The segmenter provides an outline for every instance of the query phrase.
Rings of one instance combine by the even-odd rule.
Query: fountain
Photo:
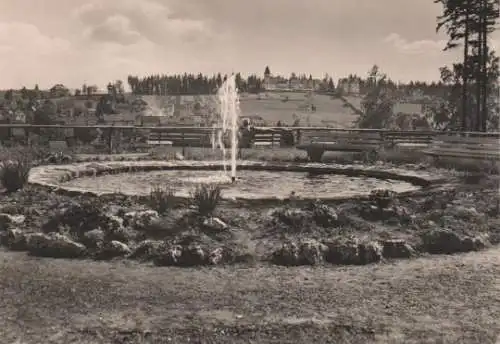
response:
[[[218,138],[217,143],[222,151],[224,172],[227,172],[226,148],[224,140],[226,134],[229,129],[230,132],[230,147],[231,181],[234,183],[236,179],[236,171],[237,163],[236,159],[237,155],[238,139],[238,120],[240,111],[239,104],[239,97],[236,85],[235,75],[233,74],[223,83],[218,92],[220,120],[220,125],[221,129],[218,133]],[[215,148],[215,142],[212,142],[214,150]]]
[[[64,167],[58,166],[54,170],[50,167],[44,166],[34,170],[31,182],[52,187],[63,188],[72,192],[89,192],[99,194],[116,192],[118,185],[122,194],[147,196],[150,191],[145,185],[155,185],[167,183],[176,190],[176,196],[188,198],[193,187],[202,183],[218,184],[223,190],[223,198],[231,199],[262,200],[280,200],[288,198],[291,194],[304,200],[349,198],[367,195],[374,189],[386,189],[404,193],[412,192],[431,183],[421,172],[411,173],[403,169],[387,168],[389,170],[368,168],[364,166],[353,166],[307,164],[291,162],[286,164],[279,164],[271,162],[241,161],[237,164],[238,134],[238,122],[240,111],[239,97],[234,74],[223,83],[218,92],[218,133],[212,137],[212,149],[222,149],[222,163],[213,161],[145,161],[113,163],[109,166],[105,163],[99,167],[103,172],[115,171],[107,175],[100,173],[90,180],[87,176],[88,165],[84,163],[78,166],[69,166],[68,172],[64,173]],[[126,179],[116,173],[121,172],[126,173],[133,164],[136,172],[128,174]],[[235,183],[237,166],[244,182]],[[230,146],[230,159],[227,158],[227,146]],[[75,170],[82,171],[75,180]],[[226,145],[228,140],[226,134],[229,134],[230,145]],[[228,162],[230,166],[230,174],[228,174]],[[221,174],[213,174],[217,170]],[[64,176],[59,180],[61,172]]]

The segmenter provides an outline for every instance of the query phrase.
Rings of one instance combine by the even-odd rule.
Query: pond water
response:
[[[397,192],[403,192],[415,190],[419,187],[407,182],[363,177],[351,177],[343,175],[325,174],[312,174],[300,172],[281,172],[241,170],[235,183],[231,183],[229,175],[222,172],[194,170],[168,170],[148,172],[128,173],[77,178],[61,184],[75,190],[105,193],[122,193],[128,195],[147,195],[153,186],[159,185],[173,187],[177,196],[189,196],[190,191],[197,185],[204,183],[218,183],[223,189],[223,198],[243,198],[247,199],[270,198],[286,198],[293,192],[301,198],[341,198],[368,194],[375,189],[387,189]]]

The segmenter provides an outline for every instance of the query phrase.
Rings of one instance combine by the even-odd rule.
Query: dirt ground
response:
[[[500,250],[496,249],[456,256],[440,256],[373,266],[349,267],[284,268],[267,266],[189,269],[148,267],[131,263],[112,263],[29,258],[25,254],[0,251],[0,334],[4,343],[495,343],[500,333]]]

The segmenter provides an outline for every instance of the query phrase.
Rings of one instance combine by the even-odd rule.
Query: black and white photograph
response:
[[[494,0],[0,0],[0,344],[358,344],[500,344],[500,1]]]

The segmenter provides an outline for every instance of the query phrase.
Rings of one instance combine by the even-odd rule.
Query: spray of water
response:
[[[231,177],[234,181],[236,177],[236,167],[237,163],[236,159],[237,155],[238,139],[238,120],[240,111],[239,102],[239,97],[234,75],[232,75],[223,83],[218,92],[220,120],[219,127],[221,127],[217,135],[217,145],[221,148],[222,152],[224,171],[227,172],[226,148],[224,143],[226,134],[229,130],[230,136],[230,157]],[[213,141],[213,145],[215,148],[216,143]]]

